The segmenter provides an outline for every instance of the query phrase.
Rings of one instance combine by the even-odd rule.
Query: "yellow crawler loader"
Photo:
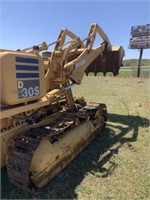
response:
[[[3,49],[0,49],[1,91],[1,111],[0,115],[1,125],[1,168],[6,166],[8,177],[11,183],[24,190],[33,194],[37,189],[44,186],[57,174],[76,157],[79,152],[90,142],[98,131],[100,131],[105,124],[107,119],[107,110],[105,104],[92,102],[87,104],[83,98],[75,99],[72,94],[72,87],[81,83],[86,69],[96,58],[103,59],[105,54],[110,52],[115,54],[114,60],[104,61],[107,66],[117,60],[121,63],[124,55],[124,51],[122,47],[116,47],[112,46],[108,38],[102,29],[96,24],[92,24],[89,31],[87,38],[83,41],[73,33],[65,28],[61,30],[56,42],[49,44],[45,42],[39,45],[16,51]],[[103,41],[98,47],[93,47],[96,35],[99,35]],[[55,45],[53,51],[49,53],[48,49],[51,45]],[[66,42],[67,38],[71,39]]]

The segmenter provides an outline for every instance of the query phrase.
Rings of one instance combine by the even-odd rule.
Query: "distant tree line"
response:
[[[124,68],[126,66],[137,66],[139,61],[137,60],[139,59],[126,59],[128,60],[123,60],[123,64]],[[141,64],[141,66],[150,66],[150,59],[142,59]]]

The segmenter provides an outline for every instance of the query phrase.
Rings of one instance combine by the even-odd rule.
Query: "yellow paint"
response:
[[[30,171],[33,172],[33,176],[31,178],[34,183],[37,187],[41,187],[43,186],[43,182],[39,181],[42,175],[45,175],[45,173],[49,172],[58,162],[67,156],[72,154],[72,153],[77,144],[79,144],[81,140],[82,140],[86,141],[94,129],[94,128],[93,124],[89,121],[85,121],[87,122],[82,123],[79,125],[68,131],[62,135],[59,136],[59,141],[52,144],[51,144],[48,138],[43,139],[38,147],[34,153],[30,168]],[[49,178],[44,176],[47,180],[51,179],[54,175],[58,173],[63,167],[64,166],[58,166],[58,168],[56,168],[56,172],[54,169],[53,171],[49,176]],[[73,154],[74,156],[75,158],[75,154]]]

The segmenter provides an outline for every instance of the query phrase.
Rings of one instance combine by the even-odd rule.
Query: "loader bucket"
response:
[[[107,51],[109,50],[104,51],[103,55],[98,56],[87,68],[85,71],[87,77],[89,72],[94,72],[95,77],[96,76],[98,72],[102,72],[104,76],[105,76],[107,72],[112,72],[114,76],[118,75],[119,74],[119,70],[121,66],[123,66],[122,62],[125,54],[124,55],[124,50],[122,46],[113,46],[112,45],[111,50]]]

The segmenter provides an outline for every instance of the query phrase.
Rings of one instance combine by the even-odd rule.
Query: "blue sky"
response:
[[[150,22],[150,0],[117,0],[119,1],[113,0],[96,0],[87,0],[89,1],[83,0],[70,1],[58,0],[53,1],[51,0],[4,0],[0,0],[0,48],[13,49],[21,49],[30,46],[34,45],[39,44],[43,41],[50,43],[56,40],[58,36],[61,29],[66,28],[72,31],[82,39],[86,38],[88,33],[89,28],[92,23],[98,23],[100,27],[104,30],[113,45],[122,45],[125,50],[125,59],[134,58],[139,58],[139,50],[132,50],[128,48],[129,44],[131,27],[136,25],[149,24]],[[144,50],[143,54],[143,58],[150,58],[149,50]]]

